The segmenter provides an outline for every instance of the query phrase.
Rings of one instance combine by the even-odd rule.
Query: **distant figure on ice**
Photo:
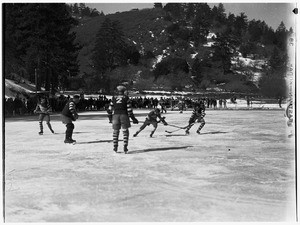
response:
[[[121,85],[116,88],[118,89],[117,90],[118,94],[112,98],[112,100],[109,107],[107,111],[109,119],[109,122],[112,123],[113,133],[113,149],[116,153],[117,152],[118,146],[118,142],[120,130],[122,127],[123,132],[124,152],[126,155],[128,151],[128,146],[129,132],[128,128],[131,127],[129,118],[131,118],[134,124],[138,124],[138,120],[135,117],[132,110],[131,102],[128,96],[125,95],[125,93],[126,87]]]
[[[285,111],[285,116],[286,116],[288,120],[287,121],[287,126],[292,129],[290,129],[290,134],[288,134],[288,136],[289,138],[293,136],[293,102],[291,101],[290,100],[287,104]]]
[[[205,125],[205,121],[204,118],[206,114],[205,111],[205,106],[203,102],[202,101],[198,104],[195,104],[192,114],[192,115],[189,120],[189,124],[186,130],[186,134],[188,135],[191,128],[196,122],[200,122],[200,125],[196,132],[197,132],[199,135],[201,130],[204,126]]]
[[[283,98],[281,97],[280,96],[278,100],[279,108],[282,108],[282,102]]]
[[[72,137],[73,132],[75,125],[74,127],[73,121],[76,121],[78,118],[79,117],[77,112],[76,111],[76,104],[78,104],[80,99],[78,95],[74,95],[73,100],[71,97],[64,107],[61,113],[62,123],[65,124],[66,124],[66,128],[65,137],[64,143],[73,143],[77,141],[75,140],[73,140]]]
[[[161,97],[159,101],[159,104],[161,108],[161,113],[165,112],[166,114],[167,112],[165,102],[163,98]]]
[[[248,95],[246,98],[247,104],[248,109],[250,106],[250,97]]]
[[[43,121],[45,120],[48,127],[53,134],[54,132],[50,123],[50,114],[52,111],[52,109],[49,103],[49,102],[46,97],[41,97],[37,104],[37,105],[34,111],[35,114],[39,114],[39,124],[40,130],[39,135],[43,135]]]
[[[165,125],[169,125],[168,124],[165,120],[165,117],[161,117],[160,109],[156,108],[156,109],[151,110],[148,114],[143,124],[139,129],[133,136],[136,137],[145,127],[150,125],[151,123],[154,128],[151,132],[150,135],[150,137],[152,137],[157,128],[159,122],[161,122]],[[159,121],[157,121],[157,118],[159,118]]]
[[[178,106],[180,113],[184,113],[183,112],[185,105],[184,99],[180,98],[178,104]]]

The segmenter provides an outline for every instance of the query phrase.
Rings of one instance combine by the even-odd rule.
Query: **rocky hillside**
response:
[[[92,18],[82,18],[76,28],[77,41],[82,47],[79,56],[80,76],[87,79],[96,73],[92,55],[95,49],[96,35],[105,20],[119,21],[126,38],[126,42],[137,50],[140,55],[139,61],[131,71],[135,75],[131,78],[134,82],[133,88],[141,89],[155,89],[159,88],[173,90],[183,89],[190,90],[205,90],[247,92],[258,92],[258,82],[268,65],[268,61],[275,46],[284,50],[276,32],[262,21],[248,21],[246,14],[226,16],[222,4],[211,9],[204,4],[168,4],[163,8],[156,8],[131,11],[107,15],[103,15]],[[179,80],[179,84],[174,84],[173,80]]]

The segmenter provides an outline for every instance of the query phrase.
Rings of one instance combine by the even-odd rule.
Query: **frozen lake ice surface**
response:
[[[173,131],[177,128],[160,124],[152,138],[149,137],[152,127],[148,126],[136,137],[132,136],[142,124],[149,110],[133,110],[140,124],[132,124],[130,129],[129,154],[122,153],[122,132],[120,132],[119,153],[113,152],[112,139],[112,130],[105,111],[83,112],[79,113],[79,118],[75,123],[73,139],[77,140],[76,145],[64,144],[65,128],[58,114],[51,115],[51,124],[56,134],[51,134],[44,121],[44,135],[38,135],[39,127],[37,115],[18,118],[5,118],[5,172],[5,204],[5,222],[232,222],[296,222],[295,171],[295,137],[289,137],[283,110],[207,110],[205,119],[206,123],[199,136],[196,131],[199,124],[195,124],[190,131],[190,135],[185,135],[184,129],[169,133],[164,131]],[[169,111],[164,115],[169,125],[186,126],[192,111]]]

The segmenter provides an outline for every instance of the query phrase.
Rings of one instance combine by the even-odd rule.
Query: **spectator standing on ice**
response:
[[[180,111],[180,113],[182,113],[184,109],[184,100],[181,98],[180,98],[178,103],[178,107]]]
[[[288,135],[289,138],[293,136],[293,121],[294,123],[293,116],[293,102],[291,99],[287,104],[285,111],[285,117],[287,117],[287,126],[289,127],[290,133]]]
[[[74,95],[73,100],[71,97],[64,107],[61,114],[62,122],[64,124],[66,124],[66,128],[65,137],[64,143],[73,143],[77,141],[75,140],[73,140],[72,137],[73,132],[75,125],[74,127],[73,121],[76,121],[78,118],[78,114],[76,110],[76,104],[78,104],[80,99],[78,95]]]
[[[204,118],[206,114],[205,113],[205,106],[203,102],[198,103],[200,104],[195,104],[194,111],[193,109],[192,115],[189,120],[189,124],[185,132],[186,132],[187,136],[189,133],[189,131],[193,125],[197,122],[200,122],[200,125],[196,132],[199,134],[200,134],[201,129],[204,127],[205,123],[205,122]]]
[[[161,97],[159,101],[159,104],[161,108],[161,113],[165,112],[166,114],[167,112],[165,102],[163,98]]]
[[[159,122],[161,122],[165,125],[168,125],[166,121],[165,122],[165,117],[161,117],[160,109],[156,108],[156,109],[151,110],[148,114],[143,124],[139,129],[133,136],[136,137],[145,127],[150,125],[151,123],[154,128],[151,132],[150,135],[150,137],[152,137],[157,128]],[[159,118],[159,121],[157,121],[157,118]]]
[[[250,105],[250,99],[248,95],[246,99],[247,103],[247,106],[249,109]]]
[[[39,114],[39,126],[40,130],[39,135],[43,135],[43,121],[45,120],[48,127],[53,134],[54,132],[50,123],[50,114],[52,111],[52,109],[47,98],[45,97],[41,97],[37,104],[37,105],[34,111],[35,114]]]
[[[223,100],[221,99],[219,99],[219,108],[223,108],[222,107]]]
[[[282,97],[279,97],[278,102],[280,108],[282,108],[282,104],[281,106],[282,102]]]
[[[227,100],[225,99],[223,99],[224,108],[227,108]]]
[[[131,118],[134,124],[138,124],[138,120],[135,117],[132,110],[131,102],[128,96],[125,95],[125,90],[126,90],[125,86],[120,85],[117,88],[118,95],[114,96],[113,97],[109,107],[107,111],[108,112],[109,122],[112,123],[113,133],[113,149],[116,153],[118,149],[118,142],[120,130],[122,127],[123,133],[124,148],[124,152],[126,155],[128,151],[129,129],[127,128],[131,127],[129,118]]]

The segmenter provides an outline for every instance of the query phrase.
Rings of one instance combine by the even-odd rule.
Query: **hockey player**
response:
[[[64,143],[73,143],[77,141],[75,140],[73,140],[72,137],[73,132],[75,125],[74,127],[73,121],[76,121],[78,118],[78,114],[76,111],[76,104],[78,104],[80,99],[78,95],[74,95],[73,100],[71,97],[64,107],[61,113],[62,123],[65,124],[66,124],[66,128],[65,137]]]
[[[151,131],[150,136],[151,137],[152,137],[157,128],[159,122],[161,122],[165,125],[169,125],[168,124],[165,120],[165,117],[161,117],[160,109],[156,108],[152,110],[151,110],[147,116],[143,124],[139,129],[133,136],[136,137],[145,127],[150,125],[151,124],[153,125],[154,129]],[[157,118],[159,118],[159,121],[157,121]]]
[[[52,109],[50,105],[48,99],[47,101],[46,97],[41,97],[41,98],[38,102],[36,107],[34,111],[35,114],[39,114],[39,124],[40,130],[39,135],[43,135],[43,121],[45,120],[47,125],[52,133],[54,133],[54,132],[50,123],[50,114],[52,111]]]
[[[289,132],[288,136],[289,138],[293,136],[293,128],[294,130],[293,125],[294,122],[293,117],[293,101],[291,100],[289,101],[288,101],[285,111],[285,117],[287,117],[287,125],[289,128]]]
[[[189,120],[189,124],[185,132],[188,136],[190,128],[195,124],[196,121],[201,123],[200,124],[200,125],[196,132],[199,134],[200,134],[201,129],[204,127],[205,123],[205,122],[204,118],[206,114],[205,113],[205,107],[203,102],[200,102],[200,104],[196,104],[192,113],[192,115]]]
[[[112,123],[113,133],[113,149],[116,153],[117,152],[118,146],[118,142],[120,130],[122,127],[123,133],[123,138],[124,146],[123,150],[126,155],[128,151],[129,129],[127,128],[131,127],[129,118],[131,118],[134,124],[138,124],[138,120],[135,117],[132,110],[131,102],[128,96],[125,95],[126,86],[121,85],[117,87],[117,90],[118,94],[112,98],[112,100],[109,107],[107,111],[109,119],[109,122]]]

